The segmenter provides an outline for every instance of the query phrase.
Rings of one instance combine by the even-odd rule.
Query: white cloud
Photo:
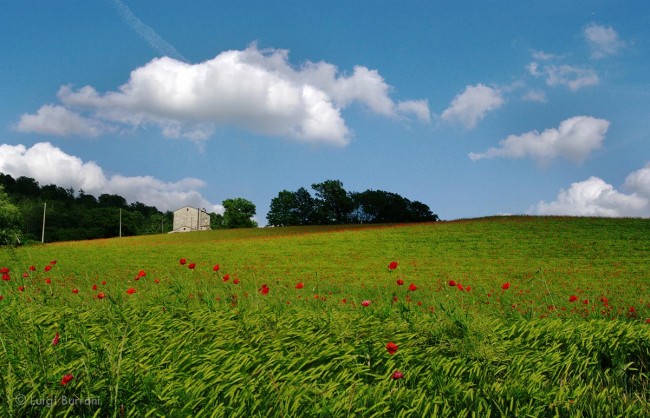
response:
[[[534,90],[530,90],[525,93],[522,97],[521,99],[524,101],[533,102],[543,103],[547,101],[546,93],[545,92],[541,90],[536,89]]]
[[[474,128],[479,121],[484,118],[487,113],[498,108],[503,105],[505,101],[499,89],[492,88],[482,84],[478,84],[474,86],[467,86],[463,92],[455,97],[450,105],[441,115],[441,119],[453,123],[458,123],[463,125],[468,129]]]
[[[500,147],[488,149],[485,153],[470,153],[469,158],[473,160],[500,157],[517,158],[532,157],[540,163],[546,163],[557,157],[562,157],[578,163],[582,162],[591,152],[601,147],[610,124],[607,120],[594,118],[589,116],[576,116],[563,121],[558,128],[549,128],[542,132],[532,131],[519,135],[511,135],[499,142]]]
[[[59,105],[43,105],[35,115],[23,114],[19,122],[16,126],[16,130],[23,132],[32,132],[42,134],[58,136],[76,136],[97,137],[107,129],[101,122],[91,119],[86,118]]]
[[[529,212],[544,215],[600,216],[609,217],[650,217],[650,164],[645,167],[630,174],[626,179],[625,186],[631,193],[627,194],[619,191],[598,177],[593,176],[584,181],[572,183],[568,190],[561,189],[556,200],[549,203],[542,201],[530,208]]]
[[[608,56],[615,55],[625,46],[625,43],[619,39],[618,33],[611,26],[604,26],[593,23],[584,28],[583,34],[592,51],[591,57],[595,59],[600,59]]]
[[[186,178],[176,182],[165,182],[150,176],[125,177],[120,175],[106,176],[101,168],[94,161],[84,162],[79,158],[68,154],[47,142],[40,142],[27,149],[24,145],[0,145],[0,172],[8,174],[15,178],[22,176],[31,177],[43,185],[51,184],[76,190],[82,189],[88,194],[98,196],[102,194],[118,194],[131,203],[138,201],[150,206],[154,206],[163,211],[176,209],[185,205],[202,207],[222,214],[223,206],[209,203],[197,190],[206,185],[203,181],[193,178]]]
[[[645,167],[634,172],[629,175],[626,179],[624,185],[625,189],[631,192],[650,200],[650,163],[645,166]]]
[[[541,66],[536,62],[531,62],[527,67],[530,74],[536,77],[545,77],[546,84],[552,87],[560,85],[566,86],[572,91],[576,91],[581,88],[599,84],[599,78],[596,72],[591,69],[586,69],[568,65],[547,65]]]
[[[290,65],[287,50],[260,50],[254,44],[243,51],[235,50],[222,52],[213,59],[197,64],[190,64],[166,57],[155,59],[132,72],[129,80],[116,91],[101,94],[89,85],[76,90],[67,85],[60,88],[58,97],[67,113],[115,127],[137,128],[152,125],[158,126],[166,136],[203,140],[211,136],[216,126],[222,124],[238,127],[266,135],[288,137],[307,142],[323,142],[336,145],[346,145],[350,138],[350,132],[341,114],[341,110],[354,103],[360,103],[378,115],[394,117],[404,114],[413,114],[423,121],[428,121],[428,104],[423,101],[404,101],[396,104],[389,96],[390,87],[376,71],[357,65],[351,75],[341,74],[336,66],[325,62],[313,63],[309,62],[297,69]],[[33,131],[44,128],[35,122],[22,129]],[[20,123],[33,116],[24,114]]]

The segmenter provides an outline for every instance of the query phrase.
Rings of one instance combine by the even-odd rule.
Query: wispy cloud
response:
[[[136,16],[132,12],[129,7],[119,0],[109,0],[109,3],[116,8],[124,22],[139,35],[153,48],[159,53],[164,56],[166,56],[187,62],[188,60],[184,57],[170,44],[163,39],[149,26],[144,23]]]
[[[600,59],[608,56],[615,55],[625,46],[625,42],[619,39],[618,33],[610,26],[605,26],[592,23],[584,28],[583,34],[592,51],[591,57],[595,59]]]

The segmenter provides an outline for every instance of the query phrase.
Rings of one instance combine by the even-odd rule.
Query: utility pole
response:
[[[46,201],[44,204],[43,220],[42,229],[42,243],[44,243],[45,224],[46,214]]]

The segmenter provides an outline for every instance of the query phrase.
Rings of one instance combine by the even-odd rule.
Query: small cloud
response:
[[[560,190],[555,201],[549,203],[542,201],[530,208],[529,212],[542,215],[600,216],[609,217],[650,217],[650,194],[646,194],[650,189],[650,165],[629,175],[625,187],[629,187],[628,182],[635,183],[629,194],[618,191],[614,187],[598,177],[593,176],[584,181],[572,183],[569,188]],[[642,184],[635,184],[638,180]]]
[[[529,102],[534,102],[543,103],[547,101],[546,93],[542,90],[528,90],[521,98],[521,100]]]
[[[583,35],[592,51],[591,57],[594,59],[601,59],[609,56],[616,55],[625,46],[625,42],[620,40],[617,32],[610,26],[599,25],[595,23],[592,23],[583,29]]]
[[[568,65],[547,65],[541,66],[536,62],[531,62],[527,67],[530,74],[536,77],[545,77],[546,84],[552,87],[560,85],[566,86],[572,91],[576,91],[581,88],[599,84],[599,78],[596,72],[591,69],[586,69]]]
[[[56,105],[44,105],[33,115],[27,114],[23,114],[15,127],[16,130],[22,132],[30,132],[48,135],[59,136],[77,136],[96,137],[102,134],[107,128],[104,124],[99,121],[84,117],[62,106]]]
[[[403,114],[412,114],[416,116],[421,122],[429,123],[431,119],[431,116],[427,100],[413,100],[411,101],[398,102],[397,107],[397,111]]]
[[[543,52],[544,51],[539,51],[533,50],[531,54],[534,59],[540,61],[547,61],[555,59],[558,57],[556,54]]]
[[[519,135],[511,135],[500,141],[498,148],[491,148],[483,153],[470,153],[469,158],[474,161],[478,160],[498,157],[513,158],[519,158],[532,157],[541,164],[545,164],[558,157],[562,157],[577,163],[581,162],[593,151],[601,147],[610,123],[606,120],[594,118],[589,116],[577,116],[561,122],[558,128],[549,128],[542,132],[532,131]]]
[[[482,84],[478,84],[474,86],[467,86],[463,92],[455,97],[448,108],[441,114],[441,119],[451,123],[457,123],[462,125],[468,129],[474,128],[479,121],[484,118],[487,113],[502,106],[505,102],[500,90],[486,86]]]
[[[25,176],[33,178],[43,185],[52,184],[76,190],[83,189],[86,193],[98,196],[105,193],[120,195],[130,202],[138,201],[163,211],[176,209],[184,205],[203,207],[218,213],[224,212],[221,205],[213,204],[204,199],[198,190],[206,185],[203,181],[195,178],[186,178],[176,182],[165,182],[150,176],[138,176],[128,177],[120,175],[106,176],[101,167],[92,161],[85,162],[76,156],[70,155],[47,142],[40,142],[27,149],[24,145],[0,145],[0,171],[15,177]]]

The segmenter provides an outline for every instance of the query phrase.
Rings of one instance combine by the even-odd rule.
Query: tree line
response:
[[[155,207],[138,202],[129,204],[124,197],[114,194],[102,194],[96,197],[81,190],[76,191],[51,184],[42,186],[34,179],[22,176],[15,179],[7,174],[0,173],[0,245],[41,241],[42,236],[48,242],[103,238],[171,232],[173,225],[173,211],[162,212]],[[283,190],[271,202],[270,210],[266,216],[269,226],[316,225],[363,223],[384,223],[437,221],[438,217],[423,203],[406,199],[397,194],[378,190],[367,190],[363,192],[347,192],[339,180],[329,180],[311,185],[315,196],[303,187],[294,192]],[[258,227],[253,218],[256,214],[256,206],[250,201],[241,197],[223,200],[224,214],[210,213],[210,224],[213,229]]]
[[[272,199],[269,212],[266,217],[269,225],[274,226],[309,225],[320,225],[366,223],[432,222],[439,220],[438,216],[432,213],[427,205],[418,201],[412,201],[395,193],[378,190],[367,190],[363,192],[349,192],[345,190],[341,181],[337,180],[328,180],[321,183],[312,184],[311,187],[316,196],[311,195],[309,191],[303,187],[293,192],[286,190],[279,192],[278,196]]]

